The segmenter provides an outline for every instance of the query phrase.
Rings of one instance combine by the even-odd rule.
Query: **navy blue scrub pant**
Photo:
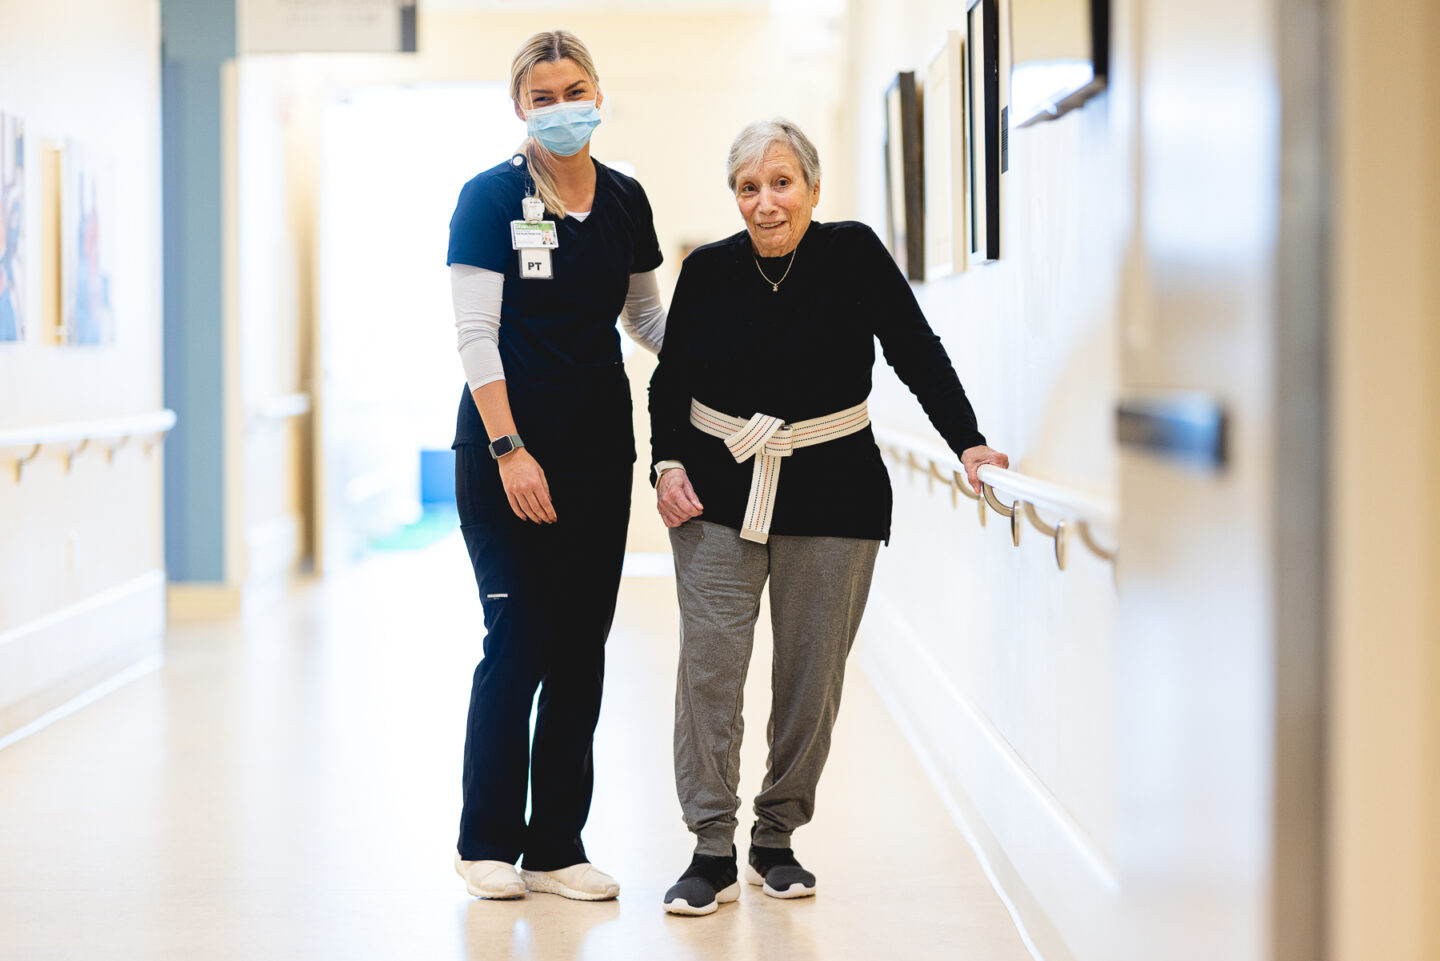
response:
[[[529,870],[554,870],[587,860],[581,838],[593,791],[593,734],[601,705],[605,643],[615,610],[629,516],[631,466],[576,476],[546,471],[558,522],[548,526],[518,519],[510,509],[495,464],[484,446],[462,445],[456,449],[457,504],[464,537],[477,580],[487,632],[472,688],[463,766],[463,805],[458,846],[462,860],[518,861]],[[537,686],[540,690],[533,743],[528,723]],[[530,789],[531,815],[526,822],[527,780]]]

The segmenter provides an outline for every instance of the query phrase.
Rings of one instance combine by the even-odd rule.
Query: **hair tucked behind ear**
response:
[[[591,54],[578,37],[568,31],[556,30],[537,33],[528,39],[517,52],[512,62],[510,77],[510,91],[513,100],[523,105],[523,94],[529,88],[530,74],[536,64],[557,62],[566,59],[572,60],[598,89],[599,82]],[[548,210],[561,220],[566,216],[554,177],[551,153],[531,137],[527,137],[518,149],[526,158],[537,194]]]

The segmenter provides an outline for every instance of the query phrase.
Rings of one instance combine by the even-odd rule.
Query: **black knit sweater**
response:
[[[877,337],[887,360],[918,399],[933,424],[956,455],[985,441],[956,373],[892,257],[869,227],[855,222],[811,223],[793,257],[761,258],[758,265],[773,282],[790,270],[777,291],[760,275],[746,231],[697,249],[685,260],[669,312],[660,363],[651,381],[652,461],[681,460],[704,508],[703,519],[740,529],[751,479],[752,463],[736,464],[721,440],[701,432],[688,423],[691,397],[729,415],[746,418],[759,411],[792,423],[840,411],[868,398]],[[888,477],[870,429],[847,437],[794,451],[783,463],[770,533],[888,540],[892,499]]]

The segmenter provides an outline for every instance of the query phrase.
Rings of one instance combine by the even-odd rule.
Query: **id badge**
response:
[[[558,231],[555,221],[543,220],[544,206],[539,197],[524,197],[522,201],[522,219],[510,222],[513,249],[518,251],[521,279],[553,279],[553,274],[550,251],[559,245]]]
[[[558,248],[559,242],[555,222],[547,220],[517,220],[510,222],[513,249],[519,250],[537,248],[551,249]]]
[[[520,278],[525,279],[553,279],[550,249],[543,248],[527,248],[519,250],[520,266]]]

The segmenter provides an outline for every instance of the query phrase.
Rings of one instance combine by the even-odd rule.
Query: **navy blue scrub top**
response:
[[[466,264],[504,274],[499,345],[509,400],[519,435],[545,471],[580,474],[634,463],[635,455],[629,382],[624,371],[616,322],[624,306],[630,275],[655,269],[663,262],[647,197],[638,182],[595,161],[596,184],[592,210],[583,223],[571,216],[557,221],[559,246],[551,251],[553,279],[520,279],[518,252],[512,248],[510,222],[522,218],[521,200],[533,189],[523,157],[517,156],[477,175],[463,187],[451,222],[447,264]],[[467,386],[461,396],[454,445],[487,444],[489,440]]]

